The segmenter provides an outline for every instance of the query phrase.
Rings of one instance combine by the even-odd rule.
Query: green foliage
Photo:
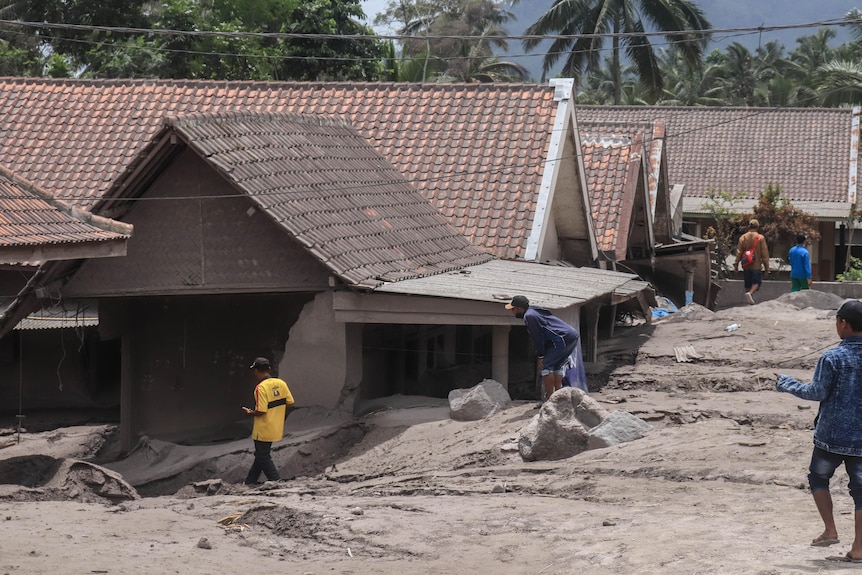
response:
[[[735,238],[747,219],[735,211],[734,207],[744,196],[743,192],[733,193],[711,190],[707,194],[707,201],[703,204],[704,209],[715,224],[707,229],[704,238],[714,240],[712,254],[714,267],[718,269],[720,277],[726,277],[731,270],[727,262],[728,257],[735,253]]]
[[[504,24],[514,16],[505,7],[513,4],[512,0],[501,1],[493,0],[390,0],[385,11],[376,17],[375,24],[392,27],[401,35],[412,36],[401,43],[401,53],[404,70],[398,79],[408,81],[508,82],[528,80],[529,72],[520,64],[498,59],[494,50],[508,49]]]
[[[851,256],[849,259],[849,266],[844,273],[838,274],[835,279],[840,282],[849,282],[862,281],[862,260]]]
[[[380,79],[383,69],[382,61],[385,54],[385,46],[382,42],[347,38],[346,36],[357,35],[374,36],[373,31],[367,26],[360,24],[358,20],[364,16],[358,0],[304,0],[291,12],[289,21],[280,30],[286,33],[311,34],[323,34],[344,37],[322,38],[293,38],[279,41],[279,48],[289,58],[279,62],[274,75],[281,80],[331,80],[374,81]]]
[[[382,71],[383,44],[375,39],[296,39],[278,40],[272,37],[244,35],[201,35],[155,33],[135,34],[99,30],[83,31],[45,29],[22,34],[0,29],[0,40],[8,37],[12,48],[29,51],[33,55],[52,54],[45,73],[56,75],[82,75],[95,78],[124,77],[198,78],[228,80],[264,80],[287,79],[320,80],[378,80]],[[23,20],[89,25],[195,32],[256,33],[292,32],[340,36],[361,35],[374,37],[374,31],[358,22],[364,17],[359,0],[102,0],[33,0],[16,7],[13,15]],[[42,69],[25,68],[20,74],[40,74]],[[13,63],[12,53],[5,55],[0,49],[0,59]],[[53,54],[66,63],[65,71]]]
[[[0,41],[0,76],[32,76],[41,74],[44,66],[44,57],[36,51],[13,47],[4,41]]]
[[[614,80],[614,103],[620,104],[622,100],[622,82],[621,73],[624,58],[633,66],[640,81],[642,90],[655,99],[662,94],[664,82],[653,47],[648,36],[640,35],[650,29],[662,32],[677,32],[667,36],[667,41],[675,45],[676,53],[688,64],[697,67],[702,65],[708,35],[694,32],[710,29],[710,25],[701,9],[692,0],[665,0],[659,3],[641,0],[555,0],[545,14],[526,29],[527,36],[542,36],[556,34],[563,36],[553,40],[544,59],[543,70],[545,75],[552,69],[560,58],[564,56],[563,75],[578,78],[599,68],[608,32],[628,34],[621,38],[611,39],[611,70]],[[524,48],[529,51],[541,44],[541,39],[530,38],[523,41]]]
[[[816,217],[796,208],[785,198],[781,197],[781,186],[769,184],[759,198],[750,217],[756,218],[760,223],[760,232],[768,239],[771,254],[785,254],[795,243],[795,235],[802,232],[812,241],[818,240],[820,236]]]
[[[769,184],[760,195],[751,213],[739,213],[739,207],[747,194],[710,191],[703,207],[716,224],[707,230],[706,238],[715,240],[715,246],[713,251],[714,263],[724,277],[730,269],[726,259],[736,253],[736,242],[739,236],[748,230],[749,221],[753,218],[759,221],[759,232],[767,238],[771,257],[784,254],[795,244],[796,234],[803,233],[811,240],[818,240],[820,236],[816,217],[796,208],[785,198],[781,197],[781,186]]]

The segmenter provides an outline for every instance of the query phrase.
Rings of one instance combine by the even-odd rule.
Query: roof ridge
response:
[[[352,127],[349,122],[339,117],[317,114],[308,114],[295,112],[275,111],[243,110],[222,110],[224,111],[201,112],[193,112],[168,115],[163,118],[163,125],[174,128],[178,127],[198,125],[213,121],[231,121],[240,122],[248,120],[261,121],[272,121],[287,122],[311,125],[341,127]]]
[[[35,84],[82,85],[104,86],[109,85],[162,85],[195,87],[216,86],[233,86],[278,89],[286,87],[311,87],[315,86],[338,87],[359,87],[363,88],[378,87],[382,89],[407,88],[419,90],[433,88],[437,90],[449,88],[456,89],[470,88],[474,90],[491,91],[509,91],[516,89],[532,88],[553,91],[553,87],[545,84],[531,83],[478,83],[456,82],[449,83],[419,82],[325,81],[235,80],[152,78],[68,78],[0,76],[0,83],[7,83],[23,85]]]
[[[852,112],[853,107],[767,107],[725,106],[671,106],[651,105],[647,106],[625,105],[618,106],[612,105],[577,105],[576,110],[612,109],[616,111],[636,111],[651,110],[701,112],[742,111],[750,113],[760,112],[765,113],[793,112],[797,113],[801,111],[808,112],[840,112],[845,113]]]

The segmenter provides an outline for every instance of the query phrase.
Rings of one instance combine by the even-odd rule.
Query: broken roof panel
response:
[[[372,288],[384,282],[431,275],[491,260],[491,256],[471,244],[358,133],[342,120],[295,114],[256,112],[199,113],[166,119],[164,130],[153,139],[153,146],[176,136],[201,156],[286,232],[347,284]],[[138,166],[133,166],[118,178],[102,202],[111,202],[114,196],[122,197],[123,189],[133,189]],[[143,162],[149,156],[142,151]]]
[[[381,285],[374,292],[441,297],[478,301],[508,303],[514,295],[526,295],[532,304],[554,310],[563,309],[605,297],[614,297],[625,300],[650,290],[650,285],[634,275],[595,268],[550,265],[533,262],[495,260],[449,273]]]
[[[159,80],[87,80],[23,79],[0,79],[0,116],[4,124],[4,138],[0,139],[0,156],[16,171],[56,195],[87,209],[105,193],[110,185],[160,129],[163,116],[193,112],[268,111],[334,116],[345,120],[359,132],[471,242],[502,258],[522,258],[533,220],[556,108],[553,86],[506,84],[269,83]],[[75,178],[66,173],[67,166],[76,166]]]

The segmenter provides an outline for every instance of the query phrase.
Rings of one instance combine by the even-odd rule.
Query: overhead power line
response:
[[[487,37],[472,35],[374,35],[354,34],[350,35],[306,33],[261,32],[182,30],[138,28],[71,24],[65,23],[31,22],[0,19],[0,25],[19,26],[36,29],[65,30],[70,31],[160,35],[175,36],[238,38],[281,39],[397,40],[487,40]],[[604,38],[699,36],[714,34],[758,33],[798,29],[843,26],[854,24],[862,24],[862,19],[848,20],[844,18],[797,24],[746,27],[700,30],[691,29],[676,31],[647,31],[636,33],[614,33],[553,35],[508,35],[494,36],[494,40],[556,40]]]

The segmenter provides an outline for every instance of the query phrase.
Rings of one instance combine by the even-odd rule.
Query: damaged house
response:
[[[92,207],[91,213],[111,215],[136,227],[127,256],[113,262],[87,260],[60,289],[66,300],[99,301],[99,338],[120,350],[121,435],[128,449],[140,434],[168,437],[215,434],[235,419],[237,406],[248,398],[248,357],[273,355],[302,405],[352,409],[357,399],[396,393],[442,394],[490,375],[509,383],[509,330],[517,321],[501,309],[516,289],[575,318],[581,304],[598,305],[643,298],[648,285],[633,276],[614,272],[498,261],[466,240],[355,131],[340,120],[290,114],[225,112],[166,118],[163,127]]]
[[[25,290],[0,320],[0,334],[46,303],[45,293],[66,302],[98,302],[100,344],[117,356],[112,369],[98,372],[119,391],[123,440],[128,448],[141,433],[166,437],[208,432],[235,421],[237,404],[249,394],[247,359],[257,355],[271,355],[302,405],[351,410],[359,400],[395,393],[442,394],[491,376],[513,389],[535,389],[535,367],[522,325],[501,307],[518,292],[581,328],[586,358],[593,358],[601,323],[612,325],[617,305],[647,311],[653,291],[635,275],[600,266],[569,85],[527,86],[247,83],[167,81],[100,81],[13,79],[0,82],[0,113],[13,133],[0,141],[0,154],[20,173],[92,213],[136,226],[125,259],[51,262],[39,267],[39,289]],[[85,114],[53,114],[60,106],[89,111]],[[76,178],[63,178],[62,165],[76,165]]]
[[[683,232],[701,238],[714,223],[710,210],[713,194],[725,192],[735,196],[728,208],[737,213],[750,213],[769,184],[781,186],[781,198],[818,219],[819,240],[809,246],[814,281],[834,281],[837,274],[843,272],[848,253],[862,258],[862,234],[858,233],[859,222],[851,216],[857,203],[857,190],[860,108],[772,108],[649,106],[578,106],[579,124],[636,123],[662,121],[665,126],[669,182],[676,188],[682,187]],[[769,245],[771,256],[784,259],[790,246]]]
[[[694,302],[712,308],[720,288],[712,269],[711,242],[684,234],[682,228],[683,221],[682,186],[669,186],[664,121],[658,120],[649,122],[578,122],[578,128],[581,134],[587,190],[596,236],[600,266],[634,272],[652,283],[660,293],[681,304]]]
[[[0,310],[14,307],[29,293],[36,293],[48,302],[54,296],[41,285],[40,266],[48,262],[62,262],[125,256],[133,226],[97,216],[56,199],[43,190],[0,166],[0,291],[8,296],[0,299]],[[0,361],[4,383],[0,388],[0,404],[20,411],[22,397],[18,392],[26,381],[44,381],[45,385],[27,387],[32,403],[74,409],[84,403],[89,408],[103,399],[115,404],[119,397],[104,398],[100,390],[92,387],[100,378],[91,376],[99,368],[102,355],[95,329],[98,319],[91,304],[83,301],[69,302],[58,301],[43,307],[16,325],[15,331],[0,339]],[[72,390],[85,381],[84,393],[62,393],[65,382],[73,382]],[[86,353],[75,353],[85,347]]]

